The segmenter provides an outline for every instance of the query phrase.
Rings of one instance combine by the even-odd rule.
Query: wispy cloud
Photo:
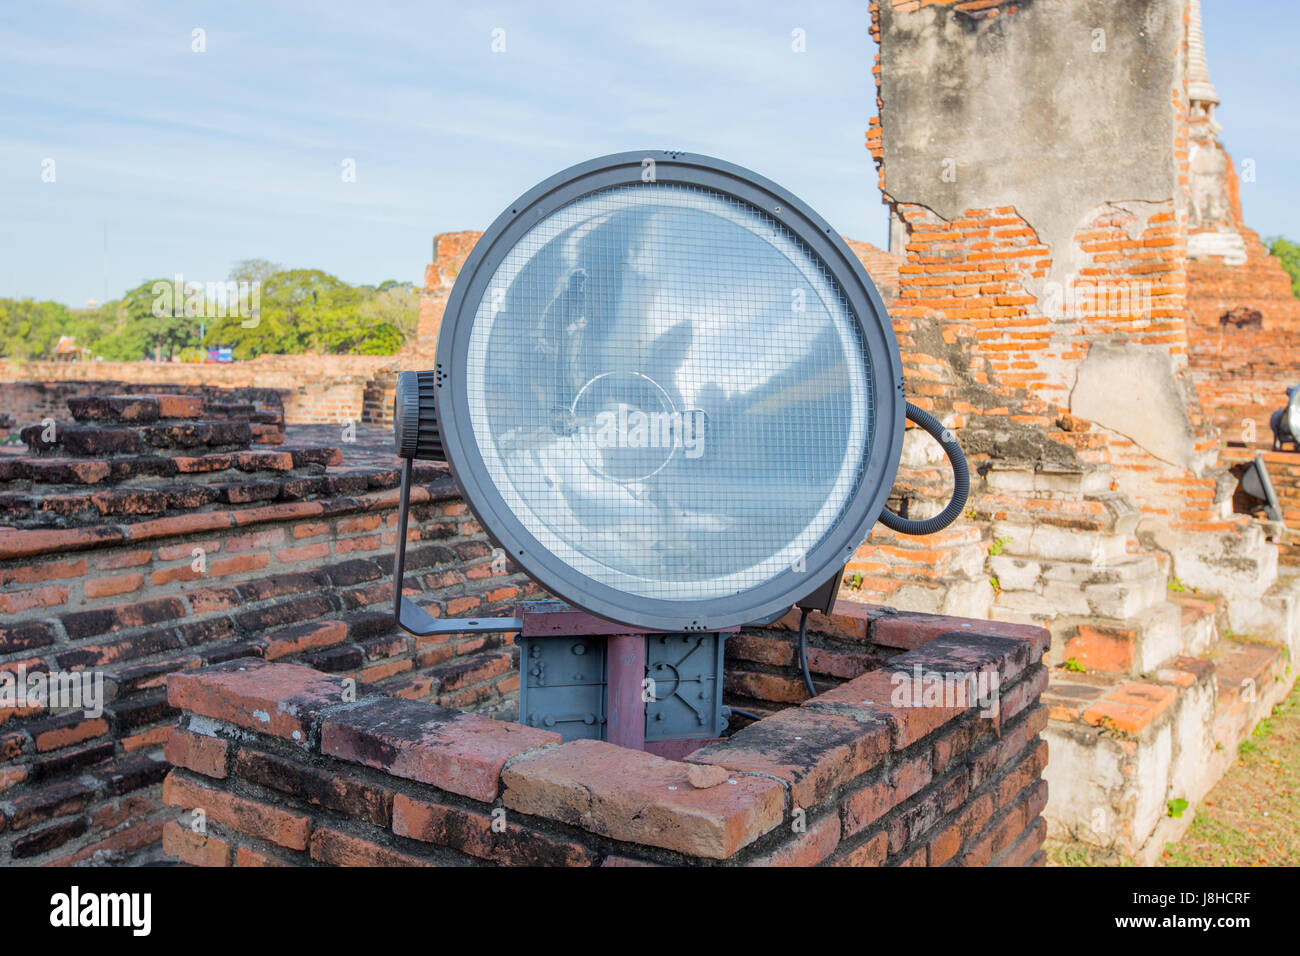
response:
[[[566,165],[622,148],[677,147],[721,156],[766,174],[805,198],[846,235],[883,243],[886,223],[863,134],[875,104],[865,0],[615,3],[586,0],[553,4],[230,2],[56,2],[8,5],[0,29],[0,290],[78,303],[104,294],[104,228],[108,229],[108,292],[113,295],[147,277],[176,273],[218,279],[236,259],[251,256],[328,269],[351,281],[419,279],[435,232],[484,227],[520,192]],[[1261,232],[1297,231],[1294,189],[1278,171],[1295,159],[1298,121],[1290,117],[1297,38],[1292,17],[1251,7],[1254,26],[1228,0],[1205,0],[1210,66],[1224,99],[1225,138],[1236,156],[1257,156],[1261,178],[1242,195]],[[44,158],[56,160],[57,182],[40,182]],[[806,53],[791,50],[791,30],[806,31]],[[344,159],[356,161],[356,183],[340,179]],[[191,52],[193,30],[203,29],[207,52]],[[491,50],[496,29],[504,30],[505,53]]]

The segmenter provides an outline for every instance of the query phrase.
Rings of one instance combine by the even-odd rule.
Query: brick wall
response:
[[[476,230],[440,234],[434,238],[434,260],[426,266],[424,287],[421,293],[416,339],[408,352],[427,361],[433,358],[447,300],[463,265],[482,233]]]
[[[53,446],[0,456],[0,681],[25,673],[100,675],[103,681],[102,714],[13,700],[0,707],[0,863],[113,862],[154,856],[166,813],[161,809],[162,745],[177,716],[164,694],[166,675],[236,658],[298,661],[380,692],[513,717],[518,683],[514,650],[495,637],[460,635],[418,640],[396,629],[390,619],[398,473],[385,431],[366,432],[344,451],[314,442],[312,433],[270,425],[279,444],[251,448],[247,420],[225,423],[245,430],[243,447],[205,444],[127,452],[125,436],[181,436],[187,441],[230,442],[230,431],[203,430],[203,421],[150,417],[167,412],[196,412],[197,400],[187,399],[174,408],[158,396],[76,399],[78,417]],[[428,464],[415,470],[406,592],[436,615],[499,610],[536,588],[487,543],[443,466]],[[71,455],[66,448],[74,429],[81,443],[102,453]]]
[[[780,681],[763,685],[736,675],[750,699],[767,699],[771,714],[680,762],[591,740],[563,743],[551,732],[384,695],[354,698],[338,678],[301,666],[243,659],[168,678],[168,698],[184,714],[169,738],[163,799],[179,815],[164,825],[165,853],[196,865],[451,865],[480,862],[504,865],[1041,865],[1046,795],[1043,692],[1046,633],[1040,629],[888,612],[850,605],[844,615],[812,622],[817,641],[857,648],[813,655],[826,690],[794,707]],[[927,674],[997,672],[1002,682],[997,715],[982,715],[978,705],[912,704],[905,679],[918,666]],[[731,652],[778,675],[791,664],[788,630],[778,629],[733,636]],[[870,660],[887,662],[847,678]]]
[[[384,417],[364,416],[367,388],[396,364],[394,356],[304,355],[264,355],[248,361],[223,364],[132,362],[37,362],[17,363],[0,360],[0,397],[8,413],[24,423],[64,412],[63,404],[68,396],[95,393],[116,393],[156,386],[195,390],[251,387],[273,389],[280,394],[288,424],[335,422],[391,421],[391,408],[377,410]]]

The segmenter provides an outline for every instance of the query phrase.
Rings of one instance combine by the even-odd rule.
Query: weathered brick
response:
[[[245,658],[192,671],[172,673],[167,680],[168,702],[180,710],[228,722],[244,728],[294,741],[303,745],[308,744],[314,721],[331,706],[344,702],[350,688],[344,681],[298,665],[269,663]]]
[[[46,623],[39,621],[28,621],[0,626],[0,654],[4,655],[47,646],[54,643],[55,638],[52,628]]]
[[[208,819],[223,823],[246,834],[292,849],[306,849],[311,828],[311,820],[306,816],[292,813],[278,807],[266,805],[213,788],[181,775],[183,771],[172,770],[163,783],[163,802],[168,805],[181,807],[187,810],[202,809]]]
[[[33,739],[38,752],[54,750],[108,734],[109,728],[107,721],[103,718],[88,718],[78,711],[46,718],[28,725],[27,731]]]
[[[1026,641],[975,633],[941,635],[913,650],[892,659],[887,667],[892,670],[913,674],[918,666],[922,674],[955,675],[974,675],[986,670],[997,674],[1000,683],[990,689],[996,692],[1003,685],[1009,685],[1030,662],[1031,644]]]
[[[80,612],[64,615],[61,620],[70,640],[78,640],[127,628],[149,626],[183,617],[186,612],[184,604],[176,597],[165,597],[114,607]]]
[[[841,835],[840,820],[837,812],[831,812],[807,827],[806,831],[791,834],[782,845],[751,861],[749,865],[768,867],[808,867],[817,865],[828,858],[838,847]]]
[[[84,580],[83,592],[87,598],[95,598],[112,596],[137,591],[143,586],[143,576],[140,572],[116,576],[109,576]]]
[[[387,828],[392,821],[394,795],[391,790],[329,771],[321,770],[258,751],[240,749],[232,765],[234,773],[245,780],[291,795],[296,799],[314,806],[320,806],[375,825]]]
[[[300,653],[306,650],[328,647],[343,642],[348,636],[348,627],[343,621],[315,621],[288,627],[275,632],[266,642],[264,658],[269,661]]]
[[[13,798],[8,815],[10,829],[17,831],[60,817],[74,815],[85,809],[94,795],[94,789],[79,780],[74,780],[47,784],[38,790]]]
[[[285,867],[299,865],[294,861],[283,858],[270,853],[244,846],[236,848],[235,860],[238,867]]]
[[[803,706],[816,710],[846,710],[860,719],[886,722],[892,730],[892,746],[896,749],[904,749],[960,716],[967,708],[961,707],[930,706],[923,703],[914,706],[906,675],[887,671],[871,671],[807,702]]]
[[[405,699],[376,698],[325,719],[321,732],[321,753],[379,769],[396,776],[427,783],[448,791],[487,802],[496,799],[500,774],[507,761],[533,748],[560,742],[559,734]]]
[[[226,778],[229,747],[228,742],[219,738],[204,736],[172,727],[166,742],[164,752],[165,759],[174,766],[179,766],[210,777]]]
[[[856,847],[843,853],[838,858],[834,860],[832,865],[839,867],[874,867],[883,865],[887,857],[889,845],[886,833],[880,832],[867,839]]]
[[[196,833],[174,821],[167,821],[162,828],[162,849],[164,854],[193,866],[204,867],[227,867],[231,865],[231,847],[228,842],[213,834]]]
[[[13,859],[26,859],[46,853],[86,833],[89,828],[89,822],[83,816],[68,821],[57,823],[43,829],[13,840],[10,852]]]
[[[451,848],[479,858],[506,865],[541,866],[590,866],[597,858],[590,849],[571,841],[555,839],[506,817],[501,832],[493,832],[493,818],[486,814],[438,804],[398,794],[394,800],[392,830],[398,835]]]
[[[377,842],[329,828],[318,828],[312,835],[310,849],[312,859],[329,865],[340,866],[427,867],[436,864],[419,856],[381,844]]]
[[[808,808],[820,803],[841,786],[877,765],[889,748],[889,727],[883,723],[863,723],[849,717],[792,707],[748,726],[721,743],[702,748],[687,758],[688,762],[709,764],[733,770],[761,773],[787,781],[794,807]]]
[[[614,839],[657,846],[696,856],[724,860],[783,821],[784,790],[776,780],[743,774],[736,776],[736,783],[705,789],[691,787],[684,764],[596,740],[576,740],[514,760],[503,773],[506,806],[524,813],[561,821]]]

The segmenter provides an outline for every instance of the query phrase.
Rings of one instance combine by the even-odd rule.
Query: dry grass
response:
[[[1259,722],[1251,736],[1239,745],[1239,759],[1196,810],[1196,818],[1179,844],[1167,844],[1158,864],[1164,866],[1300,866],[1300,681],[1289,696],[1275,707],[1270,717]],[[1045,847],[1050,866],[1131,866],[1134,862],[1114,851],[1104,850],[1079,842],[1050,843]]]

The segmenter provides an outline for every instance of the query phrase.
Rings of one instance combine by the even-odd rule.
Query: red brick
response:
[[[163,802],[168,805],[182,807],[187,810],[202,809],[208,819],[225,824],[244,833],[292,849],[306,849],[311,828],[310,818],[240,797],[227,792],[203,785],[173,770],[163,782]]]
[[[230,512],[202,512],[174,516],[133,523],[128,528],[130,539],[135,541],[148,540],[160,537],[188,535],[229,527],[231,522]]]
[[[1031,822],[1011,846],[991,864],[1000,867],[1018,867],[1032,865],[1033,859],[1038,852],[1046,836],[1046,822],[1040,817]]]
[[[995,790],[998,806],[1007,806],[1024,790],[1040,777],[1047,761],[1048,744],[1039,738],[1031,747],[1030,751],[998,782]]]
[[[193,866],[204,867],[227,867],[231,865],[231,847],[227,842],[214,835],[196,833],[174,821],[167,821],[162,827],[162,849],[164,854]]]
[[[218,577],[235,574],[241,574],[266,568],[270,562],[270,556],[266,553],[254,553],[219,559],[208,563],[208,572],[211,576]]]
[[[118,570],[147,564],[152,558],[152,553],[148,549],[105,554],[97,557],[95,562],[98,569],[103,570]]]
[[[841,803],[844,814],[844,835],[848,837],[859,832],[880,818],[890,810],[922,790],[931,781],[932,775],[929,752],[923,752],[889,769],[889,774],[846,796]]]
[[[164,744],[171,728],[167,726],[160,726],[120,739],[124,752],[129,753]]]
[[[840,838],[840,820],[837,812],[831,812],[808,827],[805,832],[792,834],[783,845],[751,861],[750,866],[795,867],[808,867],[817,865],[828,858],[838,846]]]
[[[496,799],[501,771],[507,761],[533,748],[561,741],[559,734],[401,698],[375,698],[324,720],[321,732],[321,753],[379,769],[393,775],[433,785],[441,789],[486,802]]]
[[[153,395],[157,405],[159,418],[182,418],[186,419],[197,418],[202,414],[203,400],[197,396],[164,394]]]
[[[564,822],[616,840],[646,844],[701,857],[724,860],[782,822],[784,814],[784,788],[775,780],[739,773],[735,782],[701,790],[690,786],[685,764],[594,740],[576,740],[513,760],[503,774],[505,806],[528,814]]]
[[[307,744],[314,720],[330,707],[344,702],[349,685],[341,678],[331,677],[301,665],[242,659],[189,672],[171,673],[167,679],[168,702],[177,709],[223,721],[251,730]]]
[[[155,587],[161,587],[177,581],[186,582],[197,580],[205,577],[205,572],[197,570],[192,564],[187,563],[170,568],[158,569],[151,572],[150,577],[150,583]]]
[[[69,593],[69,587],[50,585],[6,593],[0,593],[0,612],[13,614],[39,607],[53,607],[66,603]]]
[[[328,557],[330,553],[330,546],[328,542],[320,542],[312,544],[284,549],[276,552],[276,560],[281,563],[294,563],[306,561],[318,561]]]
[[[479,858],[507,865],[544,866],[589,866],[595,862],[595,855],[588,849],[572,841],[557,840],[505,817],[502,832],[492,832],[492,817],[486,814],[440,805],[398,794],[394,797],[392,830],[398,835],[451,848]]]
[[[97,737],[106,735],[108,731],[108,724],[103,718],[81,719],[51,718],[49,730],[39,730],[35,727],[30,728],[38,753],[54,750]]]
[[[882,832],[876,834],[854,849],[841,856],[832,863],[835,867],[875,867],[883,865],[888,853],[888,839],[886,834]]]
[[[333,866],[429,867],[436,864],[423,858],[329,828],[318,828],[312,835],[310,849],[311,859]]]
[[[81,847],[72,853],[48,862],[46,866],[73,866],[92,858],[98,853],[131,852],[149,846],[156,846],[161,843],[164,820],[152,820],[133,825],[117,831],[107,838]]]
[[[95,598],[111,596],[139,590],[143,585],[143,576],[140,572],[125,575],[88,579],[83,583],[83,592],[87,598]]]
[[[784,780],[789,785],[793,806],[807,808],[819,804],[842,785],[867,772],[881,761],[889,746],[889,728],[884,723],[862,723],[852,718],[798,708],[791,708],[749,725],[721,743],[702,748],[687,758],[687,762],[713,765],[731,770],[761,773]]]
[[[905,613],[879,617],[872,622],[870,639],[877,644],[909,650],[918,647],[943,634],[976,634],[1014,639],[1026,642],[1029,646],[1031,660],[1036,661],[1045,653],[1050,645],[1050,632],[1041,627],[994,621],[975,621],[945,616]]]
[[[298,801],[336,811],[354,821],[358,820],[388,829],[392,822],[393,791],[333,770],[320,769],[258,751],[241,748],[234,761],[232,769],[237,776],[252,783],[290,795]]]
[[[282,629],[267,640],[264,650],[264,658],[269,661],[300,653],[306,650],[331,646],[341,643],[347,639],[348,633],[347,625],[341,621],[308,622]]]
[[[724,673],[725,689],[730,694],[776,703],[797,703],[808,698],[808,692],[802,680],[771,674],[751,672],[729,668]]]
[[[900,692],[906,698],[896,705],[893,698],[899,683],[899,675],[884,671],[871,671],[805,703],[804,706],[815,710],[849,708],[861,719],[873,719],[889,723],[892,733],[892,744],[895,749],[904,749],[958,717],[968,709],[963,707],[911,706],[906,684]]]
[[[57,561],[49,561],[23,566],[0,568],[0,587],[6,587],[12,584],[31,584],[66,578],[78,577],[87,573],[88,565],[87,559],[82,558],[73,560]]]
[[[244,535],[235,536],[228,539],[225,544],[225,552],[231,554],[258,550],[283,544],[285,539],[285,529],[278,527]]]
[[[79,550],[121,542],[126,538],[122,529],[111,526],[97,526],[57,530],[0,530],[0,561],[47,553],[56,553]]]
[[[164,751],[164,757],[169,763],[215,778],[226,778],[229,747],[228,742],[219,738],[203,736],[177,728],[170,728]]]
[[[1140,733],[1167,709],[1176,697],[1175,689],[1145,682],[1130,681],[1121,685],[1084,711],[1082,720],[1093,725],[1107,727],[1134,734]]]
[[[272,854],[257,850],[245,846],[241,846],[236,849],[235,860],[237,867],[287,867],[299,865],[296,862],[278,857]]]

